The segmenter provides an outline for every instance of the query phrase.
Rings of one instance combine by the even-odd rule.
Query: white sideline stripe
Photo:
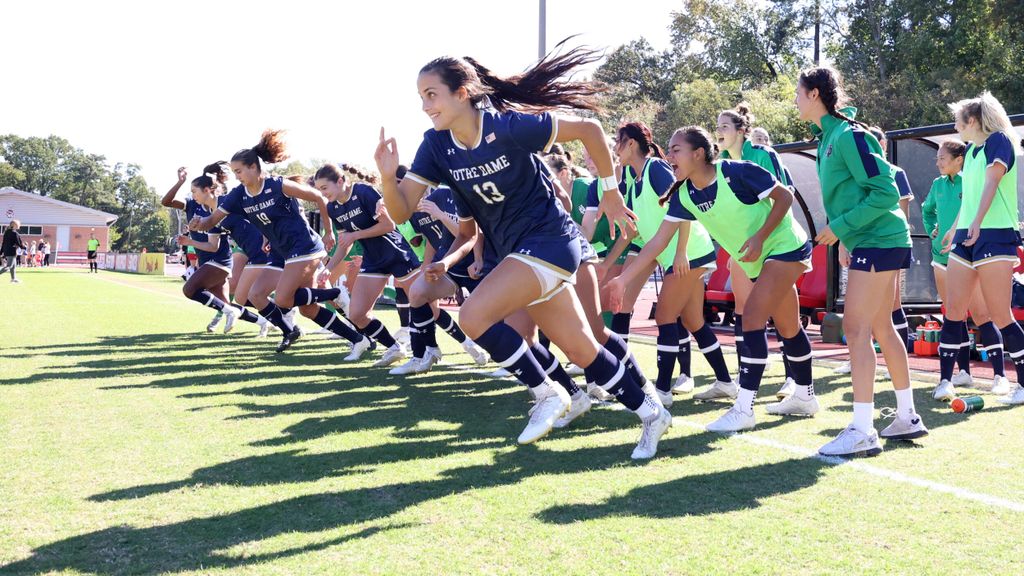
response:
[[[982,503],[994,507],[1017,512],[1024,512],[1024,503],[1019,502],[968,490],[954,486],[911,476],[902,473],[855,461],[834,457],[821,456],[816,451],[760,437],[748,432],[727,436],[727,440],[735,439],[762,446],[773,448],[806,458],[813,458],[832,466],[845,466],[878,477],[950,495],[958,498]],[[482,370],[475,366],[465,366],[449,364],[448,367],[490,377],[491,372]],[[692,429],[705,430],[705,424],[673,417],[673,425],[680,424]],[[626,409],[618,403],[607,408],[614,410]]]

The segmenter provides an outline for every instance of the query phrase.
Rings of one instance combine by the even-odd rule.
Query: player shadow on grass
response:
[[[372,537],[379,532],[412,526],[390,517],[424,503],[484,489],[513,486],[540,476],[559,494],[571,494],[575,474],[618,468],[627,459],[628,445],[612,445],[557,452],[529,446],[497,453],[491,463],[444,470],[437,479],[366,486],[345,491],[300,496],[231,513],[142,528],[122,525],[75,536],[35,548],[29,558],[2,567],[13,572],[32,573],[66,570],[103,574],[126,572],[149,574],[173,571],[241,567],[337,546],[352,540]],[[720,514],[757,507],[763,499],[809,487],[816,482],[825,463],[807,459],[754,466],[726,472],[687,475],[667,483],[636,488],[625,496],[609,498],[602,507],[575,505],[553,507],[540,515],[547,522],[568,523],[624,514],[658,518]],[[228,556],[229,548],[245,543],[250,545],[285,534],[305,533],[319,539],[323,532],[368,524],[376,525],[316,543],[267,554]],[[677,443],[669,458],[694,456],[708,451],[714,435],[697,434]],[[281,453],[275,467],[283,470],[302,467],[294,452]],[[327,456],[318,458],[315,465],[332,468]],[[436,440],[436,449],[444,451],[445,440]],[[379,460],[369,450],[362,460]],[[130,498],[134,495],[122,492],[118,498]],[[300,474],[284,472],[290,478]]]

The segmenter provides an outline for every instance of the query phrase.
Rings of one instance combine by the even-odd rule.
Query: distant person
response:
[[[100,243],[95,236],[95,232],[91,232],[87,245],[87,257],[90,272],[98,273],[97,254]]]
[[[25,245],[18,231],[21,225],[19,220],[12,220],[3,235],[2,244],[0,244],[0,253],[5,257],[7,262],[5,266],[0,269],[0,273],[8,269],[12,283],[20,283],[20,281],[16,276],[16,268],[18,264],[18,252],[25,249]]]
[[[50,243],[44,240],[41,242],[42,262],[42,266],[47,268],[50,264],[51,250]]]
[[[762,127],[757,127],[752,129],[750,136],[752,144],[769,147],[772,146],[770,136],[766,129]]]
[[[36,266],[36,257],[38,252],[37,241],[32,241],[29,247],[28,252],[29,258],[28,256],[27,266],[31,268]]]

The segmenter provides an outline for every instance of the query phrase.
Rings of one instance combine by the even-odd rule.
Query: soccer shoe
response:
[[[405,349],[409,349],[411,345],[409,340],[411,339],[409,329],[408,327],[401,327],[394,335],[394,340],[399,344]]]
[[[723,382],[717,380],[705,390],[694,395],[693,398],[697,400],[709,400],[729,398],[734,400],[738,394],[738,384],[735,382]]]
[[[1015,405],[1024,404],[1024,388],[1018,384],[1010,393],[1004,396],[997,398],[997,401],[1006,405]]]
[[[420,368],[417,372],[425,372],[430,370],[435,364],[439,363],[443,355],[439,348],[428,346],[425,349],[424,359],[423,357]]]
[[[653,382],[646,380],[641,388],[644,393],[648,396],[656,403],[660,406],[665,407],[664,403],[662,402],[662,398]]]
[[[694,381],[688,374],[680,374],[670,389],[672,393],[685,394],[692,392],[694,389]]]
[[[565,370],[569,376],[580,376],[584,375],[584,369],[570,362],[565,366]]]
[[[706,426],[706,431],[723,433],[736,432],[753,429],[755,425],[755,418],[753,413],[748,414],[743,412],[734,406],[715,421]]]
[[[218,310],[205,329],[210,333],[214,332],[223,317],[223,313]]]
[[[952,401],[956,396],[956,390],[952,383],[948,380],[942,380],[936,387],[933,392],[933,399],[940,400],[946,402]]]
[[[973,380],[972,375],[965,370],[961,370],[952,376],[951,381],[952,386],[970,386],[973,384]]]
[[[812,416],[820,410],[819,404],[816,397],[812,396],[808,399],[800,399],[793,394],[786,397],[778,403],[771,403],[766,406],[766,412],[770,414],[781,415],[789,415]]]
[[[846,361],[834,369],[834,374],[850,374],[852,370],[850,361]]]
[[[587,394],[591,396],[595,400],[599,402],[611,402],[615,400],[614,396],[606,391],[595,383],[587,383]]]
[[[352,344],[349,354],[343,358],[343,361],[350,362],[358,361],[367,350],[371,349],[372,341],[370,338],[364,335],[362,339]]]
[[[1012,388],[1009,380],[1004,376],[995,376],[993,379],[989,392],[994,395],[1003,396],[1010,394]]]
[[[424,371],[421,367],[422,367],[426,359],[422,358],[413,357],[403,364],[390,370],[389,375],[405,375],[418,373]]]
[[[350,296],[348,291],[344,284],[339,284],[337,287],[340,291],[338,296],[332,302],[338,310],[342,312],[347,318],[349,314],[350,300]]]
[[[272,324],[262,317],[258,317],[257,324],[259,327],[259,331],[256,337],[259,338],[264,338],[267,336]]]
[[[642,435],[637,445],[631,455],[631,459],[638,460],[650,459],[655,456],[660,439],[672,424],[672,418],[667,409],[659,409],[658,414],[648,420],[643,422]]]
[[[656,388],[656,392],[659,400],[663,407],[668,408],[672,407],[673,401],[673,396],[671,391],[666,392]]]
[[[836,438],[819,449],[819,454],[823,456],[840,457],[847,458],[857,456],[876,456],[882,452],[882,448],[879,442],[877,433],[873,428],[868,435],[858,430],[851,424],[839,434]]]
[[[400,343],[396,342],[395,344],[385,351],[381,358],[372,365],[374,367],[385,367],[405,358],[407,354],[404,348]]]
[[[279,353],[283,352],[292,346],[303,334],[301,330],[296,326],[294,330],[291,332],[284,334],[276,350]]]
[[[888,440],[910,440],[922,437],[928,435],[928,430],[924,425],[921,418],[918,414],[914,414],[909,417],[904,417],[897,415],[892,423],[879,433],[879,436]]]
[[[478,365],[485,365],[490,359],[488,353],[470,339],[467,338],[462,344],[462,346],[465,352],[470,355],[474,362]]]
[[[512,376],[512,373],[502,367],[500,367],[493,371],[487,375],[494,378],[507,378]]]
[[[571,397],[571,405],[568,411],[561,417],[554,422],[553,427],[559,429],[566,427],[574,420],[582,416],[591,409],[592,403],[589,395],[582,391],[580,391]]]
[[[534,389],[537,401],[529,411],[529,422],[517,439],[519,444],[531,444],[548,434],[554,425],[555,421],[562,417],[570,409],[572,402],[567,392],[559,385],[552,383],[544,383]]]
[[[225,322],[223,332],[225,334],[229,333],[233,328],[236,321],[241,315],[237,308],[229,305],[224,308]]]
[[[776,398],[781,401],[788,397],[793,395],[796,391],[796,381],[792,378],[786,378],[786,379],[783,385],[776,393]]]

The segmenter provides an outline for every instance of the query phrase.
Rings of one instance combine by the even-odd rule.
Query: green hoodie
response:
[[[884,158],[878,141],[867,130],[826,113],[821,120],[821,128],[811,124],[811,131],[818,139],[817,168],[824,206],[831,230],[849,251],[858,248],[909,248],[911,244],[908,224],[898,204],[899,192],[895,182],[893,168]],[[856,108],[848,108],[840,111],[848,117],[855,118]]]
[[[942,243],[944,235],[952,226],[957,219],[961,207],[962,189],[962,177],[958,174],[953,177],[941,176],[933,181],[929,193],[921,207],[923,224],[926,232],[930,235],[938,227],[937,233],[931,239],[933,261],[945,265],[948,261],[948,254],[942,254]]]

